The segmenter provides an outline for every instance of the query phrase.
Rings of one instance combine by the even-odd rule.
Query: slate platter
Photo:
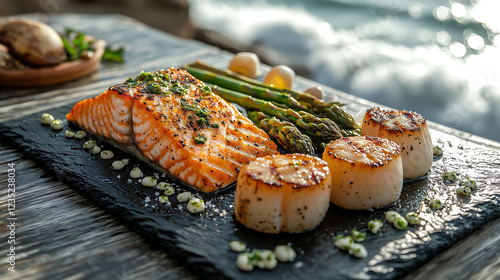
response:
[[[185,207],[185,203],[177,203],[174,198],[169,206],[156,203],[155,189],[145,187],[128,176],[131,169],[138,165],[146,175],[163,176],[155,170],[131,156],[105,143],[98,144],[115,152],[115,159],[130,158],[131,162],[124,170],[114,171],[111,167],[112,160],[104,160],[82,148],[84,140],[66,139],[63,131],[69,128],[67,121],[62,131],[54,131],[40,123],[41,113],[28,116],[0,124],[1,140],[9,143],[61,181],[79,192],[150,241],[152,246],[163,249],[172,257],[186,264],[187,268],[205,279],[307,279],[343,279],[347,278],[366,279],[394,279],[405,275],[476,229],[500,215],[500,174],[500,152],[496,149],[457,138],[451,135],[432,130],[433,144],[443,146],[444,156],[435,159],[431,171],[427,177],[406,183],[400,200],[389,208],[370,211],[346,211],[331,205],[324,222],[317,229],[301,234],[266,235],[246,229],[234,220],[232,206],[235,190],[229,189],[216,195],[202,196],[208,205],[207,210],[199,214],[190,214]],[[333,246],[332,236],[341,233],[346,234],[353,228],[366,232],[366,222],[376,218],[383,220],[387,210],[395,210],[404,215],[410,211],[418,212],[423,220],[421,224],[400,232],[385,222],[382,232],[376,235],[368,233],[364,244],[368,251],[368,258],[356,259]],[[230,251],[228,245],[231,240],[245,241],[250,248],[273,249],[275,245],[290,243],[299,254],[294,263],[280,263],[274,271],[255,270],[249,273],[238,271],[235,262],[238,253]],[[477,181],[478,189],[468,198],[458,196],[455,191],[459,181],[467,176]],[[441,210],[430,210],[423,201],[427,197],[445,200],[445,207]],[[51,109],[49,113],[62,120],[72,105]],[[457,172],[459,179],[455,182],[446,182],[440,177],[444,170]],[[174,183],[179,193],[183,188]],[[148,195],[151,201],[145,202]]]

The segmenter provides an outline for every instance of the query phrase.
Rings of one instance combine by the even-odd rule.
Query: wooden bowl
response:
[[[80,59],[73,61],[64,62],[54,66],[16,70],[15,69],[11,70],[0,68],[0,85],[15,86],[39,86],[59,84],[70,81],[89,74],[95,71],[99,65],[101,58],[104,53],[105,43],[104,41],[87,36],[88,40],[93,40],[94,54],[93,56],[87,59]]]

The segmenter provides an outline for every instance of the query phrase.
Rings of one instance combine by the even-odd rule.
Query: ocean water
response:
[[[343,0],[302,0],[252,1],[190,0],[192,17],[197,25],[217,31],[239,42],[254,46],[267,52],[281,64],[304,67],[310,71],[310,78],[323,84],[390,107],[415,111],[432,121],[500,142],[500,15],[500,0],[447,1],[439,0]]]

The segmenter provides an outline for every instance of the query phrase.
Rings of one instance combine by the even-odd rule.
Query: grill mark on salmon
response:
[[[153,73],[154,82],[141,80],[141,76],[110,88],[100,95],[77,103],[66,117],[69,121],[110,142],[140,155],[158,168],[204,192],[213,192],[234,182],[241,167],[255,158],[277,153],[276,147],[267,134],[258,128],[226,101],[206,89],[204,84],[183,70],[171,68]],[[160,92],[154,92],[158,89],[160,85]]]

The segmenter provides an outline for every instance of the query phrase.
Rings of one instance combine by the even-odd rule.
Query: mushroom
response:
[[[54,65],[66,60],[66,52],[60,35],[53,29],[49,26],[40,22],[22,19],[11,19],[7,21],[0,23],[0,44],[4,44],[8,48],[11,55],[20,61],[26,64],[39,67]]]

